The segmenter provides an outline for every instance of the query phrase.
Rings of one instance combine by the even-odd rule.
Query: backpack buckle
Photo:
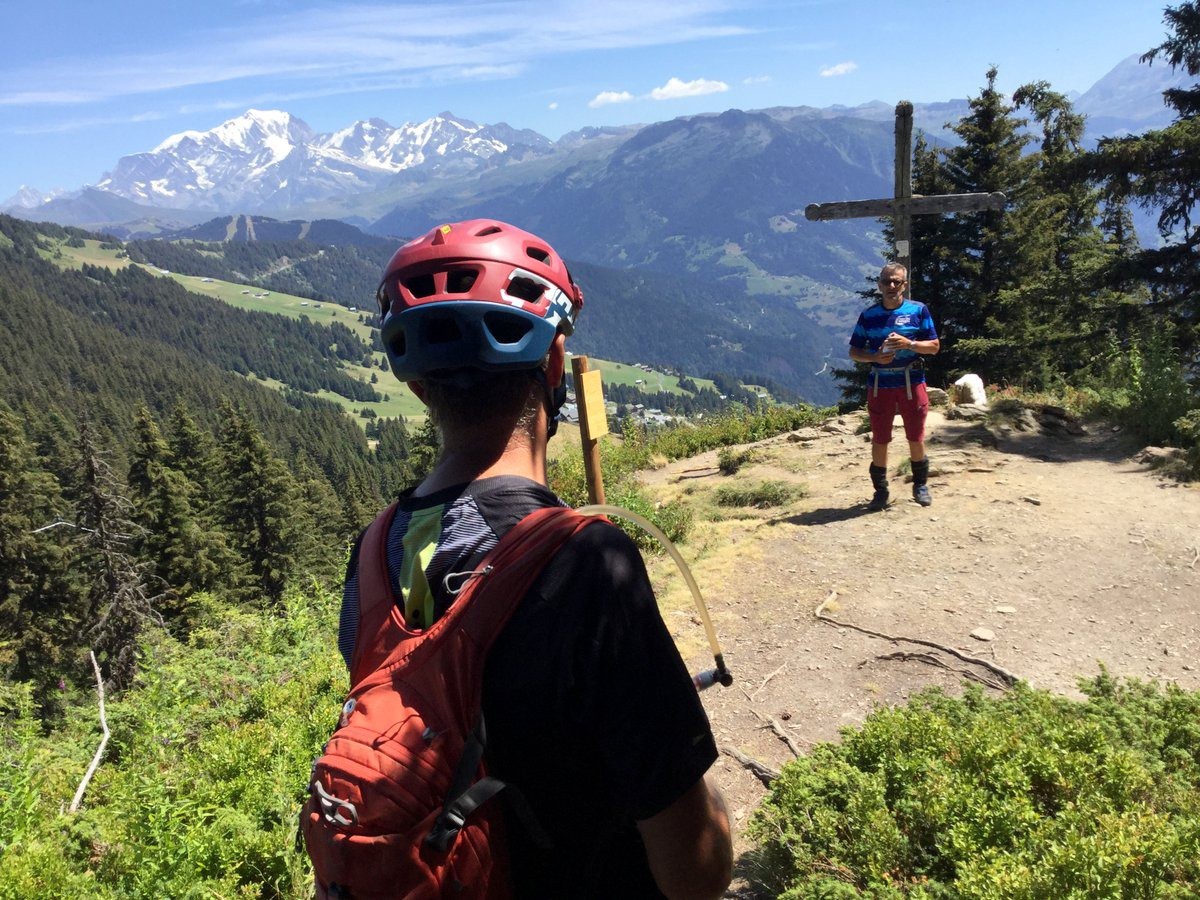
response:
[[[319,781],[315,781],[311,784],[320,805],[323,817],[328,823],[343,826],[358,825],[358,814],[355,804],[326,792]],[[348,812],[348,816],[343,814],[343,810]]]
[[[439,815],[433,827],[424,839],[424,843],[443,853],[447,851],[465,824],[465,816],[459,811],[452,809],[446,809]]]

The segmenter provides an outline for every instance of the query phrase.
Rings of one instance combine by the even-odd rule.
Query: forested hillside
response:
[[[197,618],[190,599],[203,591],[270,604],[291,581],[336,578],[348,541],[381,501],[408,479],[409,436],[398,419],[375,424],[376,448],[340,407],[302,392],[325,387],[363,397],[371,388],[341,372],[338,360],[365,355],[367,347],[343,325],[330,328],[265,313],[244,312],[187,291],[169,279],[151,277],[139,268],[62,270],[38,252],[54,231],[0,216],[0,425],[0,584],[0,666],[9,677],[32,683],[40,700],[54,706],[53,681],[87,676],[72,662],[79,647],[93,646],[118,683],[131,672],[132,655],[141,630],[156,620],[185,635]],[[295,385],[282,393],[254,381],[250,373]]]
[[[191,241],[141,240],[127,242],[126,247],[131,259],[174,272],[258,285],[270,290],[307,297],[317,301],[372,309],[381,271],[399,242],[375,238],[373,245],[324,245],[309,240],[279,241]]]

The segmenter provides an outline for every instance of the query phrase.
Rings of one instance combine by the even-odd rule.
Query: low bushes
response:
[[[1200,694],[1133,681],[1119,682],[1103,673],[1080,686],[1089,699],[1080,703],[1021,686],[997,701],[973,687],[959,700],[931,691],[918,696],[905,708],[878,710],[858,730],[846,730],[841,745],[825,744],[786,766],[750,826],[757,877],[779,896],[790,898],[1001,898],[1196,897],[1200,891]]]

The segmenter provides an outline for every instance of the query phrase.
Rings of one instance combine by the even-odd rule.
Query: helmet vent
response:
[[[499,233],[502,231],[498,226],[493,225],[484,228],[476,233],[476,237],[483,237]]]
[[[452,343],[461,340],[463,336],[457,321],[453,315],[430,315],[422,322],[424,343],[430,345]]]
[[[539,247],[527,247],[526,250],[527,255],[543,263],[548,263],[550,258],[549,252]]]
[[[546,289],[545,284],[523,277],[514,277],[507,288],[506,293],[526,302],[535,303],[540,299]]]
[[[432,274],[425,274],[409,278],[404,281],[404,285],[414,297],[419,298],[430,296],[434,294],[436,290],[434,279]]]
[[[450,271],[447,276],[446,292],[453,294],[463,294],[469,291],[477,279],[479,273],[471,269],[456,269]]]
[[[484,322],[487,329],[499,344],[516,344],[532,329],[532,324],[526,319],[503,312],[485,314]]]

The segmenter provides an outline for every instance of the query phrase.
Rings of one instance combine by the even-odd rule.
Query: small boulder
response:
[[[989,642],[995,640],[995,633],[991,630],[985,627],[980,627],[973,630],[970,634],[971,637],[983,642]]]
[[[972,404],[960,404],[949,409],[946,415],[947,419],[964,420],[981,420],[986,418],[988,414],[988,410],[984,407]]]
[[[966,374],[954,382],[955,398],[958,403],[987,407],[988,403],[982,379],[978,374]]]
[[[1133,456],[1134,461],[1146,465],[1157,467],[1175,460],[1183,460],[1187,453],[1181,448],[1147,446]]]

